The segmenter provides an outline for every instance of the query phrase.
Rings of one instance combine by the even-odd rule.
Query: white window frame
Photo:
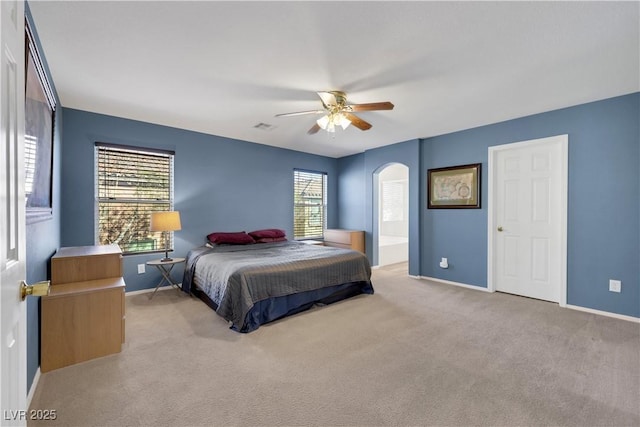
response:
[[[294,240],[301,240],[324,239],[324,231],[327,229],[327,182],[328,178],[326,172],[301,169],[294,169],[293,182],[293,195],[294,221],[293,226]],[[304,189],[299,188],[305,178],[312,179],[322,179],[321,191],[322,193],[319,197],[316,195],[312,195],[304,201],[300,200],[299,191]],[[308,224],[311,231],[314,231],[314,226],[308,223],[310,219],[309,214],[311,210],[315,211],[320,210],[320,227],[316,226],[315,230],[320,232],[301,233],[302,226],[306,230]],[[304,209],[307,215],[305,225],[297,223],[300,209]]]

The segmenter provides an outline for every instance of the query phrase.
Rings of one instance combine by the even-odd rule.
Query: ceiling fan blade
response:
[[[375,103],[371,103],[359,104],[348,105],[347,107],[350,111],[355,112],[367,111],[386,110],[392,110],[395,105],[390,102],[379,102]]]
[[[321,98],[323,105],[326,109],[328,109],[332,106],[338,105],[337,104],[337,100],[335,94],[331,92],[317,92],[318,96]]]
[[[311,135],[316,133],[321,129],[319,125],[316,123],[314,126],[309,129],[307,133]]]
[[[305,111],[288,113],[276,114],[275,117],[296,116],[300,115],[315,114],[323,114],[327,112],[324,110],[308,110],[310,111]]]
[[[350,113],[344,111],[344,115],[353,125],[361,130],[365,131],[371,128],[372,126],[371,124]]]

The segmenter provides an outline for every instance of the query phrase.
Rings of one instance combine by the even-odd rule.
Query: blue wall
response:
[[[449,280],[470,285],[486,287],[487,269],[487,171],[488,146],[497,144],[489,135],[483,140],[477,141],[475,131],[464,131],[453,134],[422,140],[422,155],[421,159],[422,175],[426,182],[427,170],[433,168],[476,163],[482,163],[481,178],[481,209],[427,209],[426,188],[420,196],[422,229],[421,239],[423,251],[421,259],[421,275]],[[448,258],[449,269],[442,269],[437,266],[443,256]]]
[[[52,218],[43,221],[26,224],[26,282],[33,283],[49,279],[49,260],[60,245],[60,229],[61,223],[60,204],[61,200],[60,193],[62,134],[62,109],[58,103],[56,110],[54,127],[53,150],[53,169],[52,202],[53,214]],[[40,297],[29,297],[27,303],[27,390],[31,387],[40,363]],[[25,9],[25,14],[30,23],[37,44],[50,82],[55,93],[55,86],[50,74],[44,53],[41,47],[35,27],[27,3]]]
[[[206,235],[215,231],[237,231],[276,227],[286,230],[288,236],[293,236],[293,168],[300,168],[328,172],[328,227],[338,227],[337,198],[337,160],[330,158],[152,124],[64,108],[64,143],[62,155],[62,203],[63,207],[62,246],[94,245],[95,226],[94,171],[94,145],[95,141],[171,150],[175,150],[175,209],[181,213],[182,230],[175,233],[175,256],[184,257],[190,249],[203,244]],[[155,287],[161,276],[154,269],[138,275],[136,265],[159,257],[158,253],[149,255],[132,255],[124,257],[124,275],[128,291]],[[176,268],[174,272],[177,278],[182,273]]]
[[[383,165],[392,162],[406,163],[414,172],[415,160],[410,165],[398,157],[402,153],[419,158],[419,175],[410,173],[410,188],[420,189],[417,197],[412,190],[410,197],[418,199],[419,223],[417,228],[420,238],[419,252],[410,245],[410,260],[419,257],[419,268],[410,267],[410,274],[437,278],[487,288],[487,177],[488,147],[503,144],[563,134],[569,134],[568,267],[568,304],[640,318],[640,93],[623,96],[421,140],[417,152],[411,141],[339,159],[340,225],[344,227],[365,228],[368,237],[374,232],[372,183],[374,172]],[[425,182],[427,169],[470,163],[482,163],[482,209],[464,210],[426,210]],[[619,279],[623,282],[621,294],[608,292],[608,279]],[[449,258],[450,268],[445,270],[437,266],[442,256]],[[344,193],[355,194],[347,199]],[[372,248],[367,244],[369,256]]]
[[[365,230],[365,240],[366,252],[373,266],[378,264],[378,247],[377,240],[378,210],[373,208],[377,205],[377,195],[374,191],[376,180],[374,174],[378,173],[386,166],[393,163],[401,163],[409,168],[409,275],[419,275],[420,263],[420,215],[419,196],[421,187],[420,178],[420,143],[418,139],[395,144],[340,159],[338,163],[338,172],[339,180],[338,189],[339,197],[338,202],[339,220],[340,228]]]
[[[365,158],[364,154],[358,154],[338,159],[338,172],[339,176],[338,189],[339,228],[343,229],[362,230],[366,230],[367,212],[365,211],[367,179],[365,172]]]

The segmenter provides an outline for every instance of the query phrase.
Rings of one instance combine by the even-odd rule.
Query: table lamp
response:
[[[151,212],[150,230],[153,231],[165,232],[166,239],[165,244],[165,257],[160,261],[165,262],[173,261],[173,259],[168,257],[169,241],[169,232],[172,231],[181,230],[180,216],[178,211],[163,211],[159,212]]]

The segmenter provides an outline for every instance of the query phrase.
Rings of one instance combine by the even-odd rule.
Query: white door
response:
[[[567,204],[568,134],[494,147],[489,147],[489,274],[488,289],[556,302],[566,306],[566,226]]]
[[[21,301],[19,284],[25,277],[25,215],[24,176],[24,77],[25,73],[24,58],[24,1],[4,1],[0,2],[0,41],[1,57],[0,80],[0,179],[0,287],[1,329],[0,344],[1,378],[0,425],[25,425],[26,387],[26,326],[25,303]]]

